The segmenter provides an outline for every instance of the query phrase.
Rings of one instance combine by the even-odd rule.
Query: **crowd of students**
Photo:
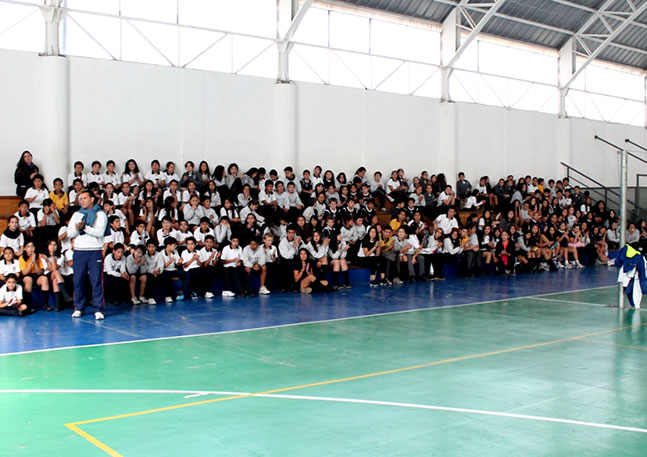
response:
[[[473,186],[461,172],[454,187],[443,176],[423,172],[409,179],[402,169],[392,171],[386,181],[378,170],[370,177],[362,166],[349,176],[316,166],[297,177],[289,165],[281,173],[253,167],[242,173],[235,163],[210,169],[209,163],[187,161],[181,174],[173,162],[152,161],[146,174],[132,158],[119,173],[114,161],[92,162],[90,172],[78,161],[65,181],[57,176],[49,190],[29,151],[23,152],[15,173],[16,193],[22,198],[0,239],[2,258],[0,262],[0,314],[22,315],[35,308],[31,296],[34,286],[42,290],[44,310],[62,309],[70,304],[73,243],[67,235],[67,223],[79,205],[78,197],[85,188],[92,192],[108,217],[109,226],[104,241],[104,274],[106,302],[156,303],[156,296],[168,302],[199,297],[213,298],[213,279],[222,278],[222,297],[268,294],[274,291],[324,292],[350,287],[349,264],[369,268],[371,287],[425,280],[443,280],[443,265],[454,264],[459,276],[551,270],[609,263],[608,250],[618,248],[620,226],[616,213],[564,179],[557,181],[528,176],[500,178],[493,186],[485,175]],[[647,222],[641,221],[628,227],[627,242],[647,243]],[[467,221],[461,225],[456,210],[468,211]],[[174,291],[175,278],[182,286]]]

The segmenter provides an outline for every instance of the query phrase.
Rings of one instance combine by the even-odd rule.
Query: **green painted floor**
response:
[[[5,356],[0,358],[0,456],[68,457],[117,456],[129,457],[182,456],[647,456],[647,312],[611,309],[602,305],[615,301],[615,287],[452,308],[430,310],[235,333]],[[239,393],[269,392],[266,397],[240,397]],[[118,415],[127,417],[85,422]],[[105,391],[79,393],[78,389]]]

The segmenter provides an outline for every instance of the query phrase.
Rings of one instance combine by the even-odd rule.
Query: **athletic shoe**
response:
[[[398,277],[396,277],[395,279],[394,277],[393,284],[398,285],[403,284],[403,281]]]
[[[565,265],[566,270],[567,269],[571,269],[575,268],[575,265],[573,263],[569,262],[565,263]]]
[[[259,290],[259,294],[263,295],[267,295],[271,293],[270,292],[267,288],[266,286],[261,286]]]
[[[75,310],[72,315],[73,318],[80,318],[82,316],[82,312],[78,310]]]
[[[146,304],[147,302],[147,300],[143,295],[139,297],[139,301],[143,304]]]
[[[395,201],[393,197],[387,195],[387,199],[392,203]]]
[[[147,300],[147,303],[150,305],[155,305],[156,303],[155,299],[153,298],[151,298]]]
[[[184,300],[184,296],[183,294],[179,294],[176,299],[178,301],[182,301]]]
[[[191,298],[192,300],[196,300],[200,297],[196,294],[198,293],[192,292],[191,294]]]
[[[211,299],[214,298],[214,294],[211,292],[206,292],[205,294],[205,298],[207,299]]]
[[[141,302],[138,298],[134,297],[131,300],[131,301],[133,305],[137,305],[141,304]]]
[[[386,283],[386,285],[390,285],[389,286],[393,284],[389,279],[385,279]]]
[[[606,263],[599,258],[595,260],[595,264],[596,266],[603,265]]]
[[[564,264],[561,263],[563,262],[556,262],[556,267],[559,269],[563,269],[565,268]]]
[[[173,298],[171,297],[165,297],[165,301],[168,305],[169,304],[173,302]]]
[[[577,269],[581,269],[585,268],[584,265],[582,265],[578,260],[575,264],[575,266]]]
[[[609,260],[607,263],[608,266],[610,267],[615,266],[615,260]]]
[[[379,286],[379,282],[376,280],[371,280],[369,283],[370,287],[375,287]]]
[[[103,313],[99,312],[95,312],[95,320],[103,320],[104,318],[104,317]]]
[[[307,287],[303,289],[301,289],[301,293],[305,294],[309,294],[312,293],[312,288],[308,287]]]
[[[226,290],[224,290],[221,295],[223,296],[221,297],[235,297],[236,294],[234,292]]]
[[[342,287],[345,289],[350,289],[353,287],[349,284],[347,284]]]

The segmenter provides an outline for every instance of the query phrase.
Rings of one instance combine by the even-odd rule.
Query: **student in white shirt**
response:
[[[97,183],[101,189],[104,187],[104,175],[101,171],[101,163],[96,160],[92,162],[91,168],[92,167],[91,171],[86,176],[86,182],[89,186],[90,183]]]
[[[17,257],[21,255],[25,241],[23,233],[19,230],[19,220],[17,216],[13,215],[7,219],[7,227],[0,237],[0,249],[11,248]]]
[[[157,251],[157,244],[150,238],[146,244],[145,263],[145,269],[147,280],[147,286],[149,290],[144,294],[149,297],[148,304],[152,305],[156,304],[155,296],[157,288],[159,287],[159,283],[162,279],[162,275],[164,268],[164,262],[161,253]]]
[[[215,233],[210,226],[208,217],[202,217],[199,222],[199,226],[196,227],[193,232],[193,237],[195,238],[197,246],[201,248],[205,245],[205,238],[210,235],[215,238]]]
[[[438,216],[434,222],[435,229],[440,227],[445,235],[449,235],[454,228],[458,229],[458,223],[455,217],[456,211],[452,206],[447,210],[447,214],[442,214]]]
[[[36,227],[36,219],[33,213],[29,212],[29,203],[25,200],[21,200],[18,205],[18,211],[14,215],[18,220],[18,227],[20,231],[24,234],[29,237],[33,237],[33,231]]]
[[[131,234],[129,243],[131,247],[140,246],[145,246],[150,237],[147,231],[145,230],[146,224],[143,220],[137,220],[135,223],[135,231]]]
[[[162,180],[158,182],[161,187],[168,187],[173,180],[179,185],[180,179],[179,175],[175,173],[175,163],[171,161],[167,162],[165,171],[163,173],[163,182]]]
[[[106,163],[106,171],[104,174],[103,179],[104,187],[109,183],[116,187],[121,185],[121,178],[119,174],[115,170],[115,162],[112,160],[108,160]]]
[[[272,233],[267,233],[263,235],[262,245],[264,260],[264,265],[266,269],[266,276],[264,286],[259,289],[259,294],[265,295],[270,294],[270,290],[269,285],[276,281],[278,264],[278,248],[273,244],[274,236]]]
[[[249,292],[245,275],[242,256],[242,250],[239,245],[239,241],[237,235],[232,235],[230,245],[224,247],[220,258],[224,268],[224,279],[222,297],[233,297],[238,293],[244,296]]]
[[[120,244],[124,246],[125,241],[125,237],[124,233],[121,228],[121,222],[118,216],[114,215],[108,216],[109,231],[108,235],[104,236],[103,241],[103,247],[104,257],[112,248],[113,250],[115,245]]]
[[[126,259],[124,256],[124,244],[118,243],[114,245],[112,252],[105,257],[104,262],[104,286],[106,303],[115,305],[125,301],[125,293],[129,288],[130,275],[126,272]]]
[[[43,207],[37,211],[37,222],[39,227],[54,226],[59,225],[61,221],[59,213],[55,205],[51,199],[48,198],[43,201]]]
[[[129,159],[125,165],[124,172],[122,175],[122,183],[128,183],[131,189],[132,188],[134,193],[137,194],[139,188],[143,183],[143,178],[139,170],[137,163],[134,159]]]
[[[159,160],[155,159],[151,162],[151,169],[145,176],[145,180],[149,180],[153,182],[155,188],[160,188],[160,182],[164,182],[165,178],[164,173],[160,171],[160,165]]]
[[[157,231],[156,236],[158,243],[159,247],[165,247],[165,240],[168,238],[173,238],[177,243],[178,231],[172,228],[172,219],[166,215],[162,220],[162,228]]]
[[[145,256],[145,248],[143,244],[142,245],[138,245],[131,249],[131,254],[126,259],[126,272],[129,276],[129,288],[132,305],[137,305],[149,302],[145,295],[146,294],[147,274],[147,264]],[[136,293],[137,284],[139,281],[139,299]]]
[[[251,275],[256,274],[260,275],[260,284],[259,293],[266,294],[269,292],[265,286],[267,271],[265,264],[265,255],[263,246],[259,245],[259,240],[255,238],[249,239],[249,244],[243,249],[242,256],[243,263],[245,274],[245,278],[247,290],[251,291],[252,296],[257,295],[253,291],[251,284]]]
[[[18,283],[16,275],[11,274],[6,278],[6,282],[0,289],[0,315],[15,316],[22,316],[28,313],[28,306],[22,303],[23,297],[22,287]]]
[[[16,275],[16,277],[20,277],[20,269],[19,262],[16,258],[14,250],[10,247],[5,247],[2,253],[2,259],[0,259],[0,282],[4,283],[9,275],[12,274]]]
[[[203,275],[203,270],[201,266],[200,254],[196,248],[196,240],[193,236],[186,238],[186,248],[181,254],[183,268],[189,277],[189,285],[190,295],[192,299],[196,299],[206,294],[206,286]]]
[[[212,201],[210,195],[205,195],[201,198],[200,217],[201,218],[207,217],[209,221],[209,224],[213,227],[218,224],[219,219],[215,209],[212,205]],[[216,191],[215,195],[218,195]]]
[[[184,300],[185,296],[189,296],[189,275],[185,271],[178,269],[182,264],[182,260],[177,251],[177,241],[174,237],[169,237],[164,240],[164,249],[161,253],[163,262],[162,285],[165,292],[165,299],[166,303],[172,303],[174,294],[173,278],[179,278],[182,283],[182,288],[175,300],[180,301]]]
[[[210,299],[214,297],[212,289],[213,280],[216,276],[216,266],[221,254],[214,248],[215,240],[212,235],[207,235],[204,240],[204,247],[199,250],[200,260],[201,266],[202,282],[204,285],[205,292],[204,297]]]
[[[74,164],[74,171],[68,175],[68,187],[72,187],[75,180],[79,178],[82,182],[82,186],[83,188],[87,187],[87,176],[83,172],[84,168],[84,164],[80,161],[76,161]]]
[[[33,187],[28,188],[24,198],[29,204],[30,210],[35,211],[40,210],[43,206],[43,202],[49,198],[49,191],[44,187],[43,182],[44,180],[42,175],[36,174],[33,180]]]

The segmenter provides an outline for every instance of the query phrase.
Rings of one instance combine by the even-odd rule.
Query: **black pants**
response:
[[[189,278],[190,286],[190,291],[195,293],[199,296],[204,296],[206,292],[212,292],[212,286],[215,275],[215,271],[214,267],[208,267],[204,268],[200,267],[201,268],[195,268],[188,271],[190,279]]]
[[[437,278],[444,278],[442,271],[443,266],[447,259],[445,254],[439,253],[434,254],[425,255],[426,265],[432,264],[433,268],[433,272],[432,277]]]
[[[190,277],[188,273],[182,270],[177,270],[173,271],[165,271],[160,275],[158,277],[161,282],[165,297],[174,297],[173,278],[179,278],[182,283],[181,289],[184,296],[190,296],[189,284],[190,282]]]
[[[370,275],[373,276],[379,275],[379,273],[383,272],[382,263],[382,258],[377,256],[371,257],[363,257],[359,258],[360,264],[361,264],[370,270]]]
[[[239,293],[243,292],[250,293],[248,277],[245,272],[244,267],[241,266],[237,267],[224,267],[224,277],[223,290],[228,290],[235,293]]]
[[[107,303],[123,303],[127,301],[130,295],[129,292],[129,281],[121,277],[116,277],[108,274],[104,274],[104,294]]]
[[[280,262],[278,266],[280,277],[279,281],[281,285],[281,289],[290,290],[296,290],[296,285],[294,280],[294,276],[293,269],[294,259],[287,259],[280,256]]]

